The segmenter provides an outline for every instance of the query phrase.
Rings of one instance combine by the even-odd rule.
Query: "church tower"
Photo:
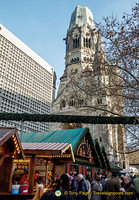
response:
[[[117,108],[113,105],[115,101],[108,95],[108,91],[106,89],[106,85],[110,81],[110,77],[105,73],[104,67],[102,63],[107,63],[104,50],[101,41],[100,37],[95,27],[95,23],[91,11],[87,7],[77,6],[71,17],[70,23],[65,40],[66,44],[65,69],[63,74],[60,79],[60,83],[56,99],[54,100],[52,108],[52,114],[75,115],[81,115],[88,116],[86,115],[99,116],[111,116],[111,114]],[[124,158],[123,158],[117,152],[124,149],[123,143],[124,139],[124,127],[116,125],[103,125],[81,124],[76,124],[72,123],[68,124],[58,123],[51,123],[51,130],[65,129],[76,128],[81,128],[88,127],[93,137],[93,138],[97,138],[100,143],[105,146],[110,161],[122,167]],[[112,112],[108,112],[108,110],[112,110]],[[118,142],[121,141],[121,144]]]

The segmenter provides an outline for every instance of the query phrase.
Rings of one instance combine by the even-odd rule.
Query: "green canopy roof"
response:
[[[43,143],[47,142],[51,143],[70,143],[72,145],[73,151],[76,145],[83,136],[87,129],[85,128],[80,128],[82,129],[77,129],[61,130],[54,131],[48,132],[41,132],[35,133],[37,132],[29,133],[23,133],[22,136],[22,142],[25,143]],[[20,133],[20,137],[21,139],[21,135]]]
[[[98,167],[104,167],[105,169],[105,162],[103,159],[102,153],[100,149],[98,147],[99,143],[97,146],[98,141],[92,138],[88,128],[79,128],[81,129],[77,129],[59,130],[47,132],[42,132],[24,133],[22,135],[22,143],[69,143],[73,146],[72,147],[74,154],[76,154],[78,148],[81,142],[84,138],[86,136],[90,142],[93,153],[93,156],[95,160],[95,165]],[[21,132],[19,135],[20,139],[21,137]]]

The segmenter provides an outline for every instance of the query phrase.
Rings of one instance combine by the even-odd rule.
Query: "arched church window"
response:
[[[82,105],[84,105],[84,99],[80,99],[79,102],[80,107]]]
[[[88,47],[88,38],[86,38],[86,47]]]
[[[63,99],[60,105],[60,109],[64,108],[66,105],[66,101],[64,100]]]
[[[89,48],[91,48],[91,42],[89,38]]]
[[[84,36],[84,47],[91,48],[91,42],[90,38],[85,38]]]
[[[69,106],[75,106],[75,100],[73,96],[70,101]]]
[[[84,104],[84,100],[82,98],[80,102],[82,106]]]
[[[99,72],[101,69],[99,65],[97,65],[97,71]]]
[[[97,99],[98,104],[102,104],[102,99]]]
[[[71,101],[71,106],[75,106],[75,100],[73,98]]]
[[[78,48],[79,46],[79,38],[75,38],[74,40],[73,38],[73,48]]]
[[[84,47],[86,47],[86,40],[84,36]]]

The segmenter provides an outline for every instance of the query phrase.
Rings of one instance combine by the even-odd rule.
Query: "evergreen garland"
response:
[[[63,115],[45,114],[37,114],[19,113],[8,113],[4,112],[6,113],[0,113],[0,120],[4,120],[25,121],[29,121],[46,122],[54,122],[71,123],[80,123],[97,124],[138,124],[139,122],[139,118],[137,117],[120,117],[96,116],[86,116],[68,115]]]

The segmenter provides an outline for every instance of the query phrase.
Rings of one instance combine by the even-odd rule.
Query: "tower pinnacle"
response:
[[[69,27],[68,31],[70,31],[73,27],[73,26],[77,24],[80,27],[86,24],[88,24],[92,27],[90,28],[95,28],[94,20],[93,17],[92,13],[87,7],[78,5],[75,9],[73,13],[72,14]]]

